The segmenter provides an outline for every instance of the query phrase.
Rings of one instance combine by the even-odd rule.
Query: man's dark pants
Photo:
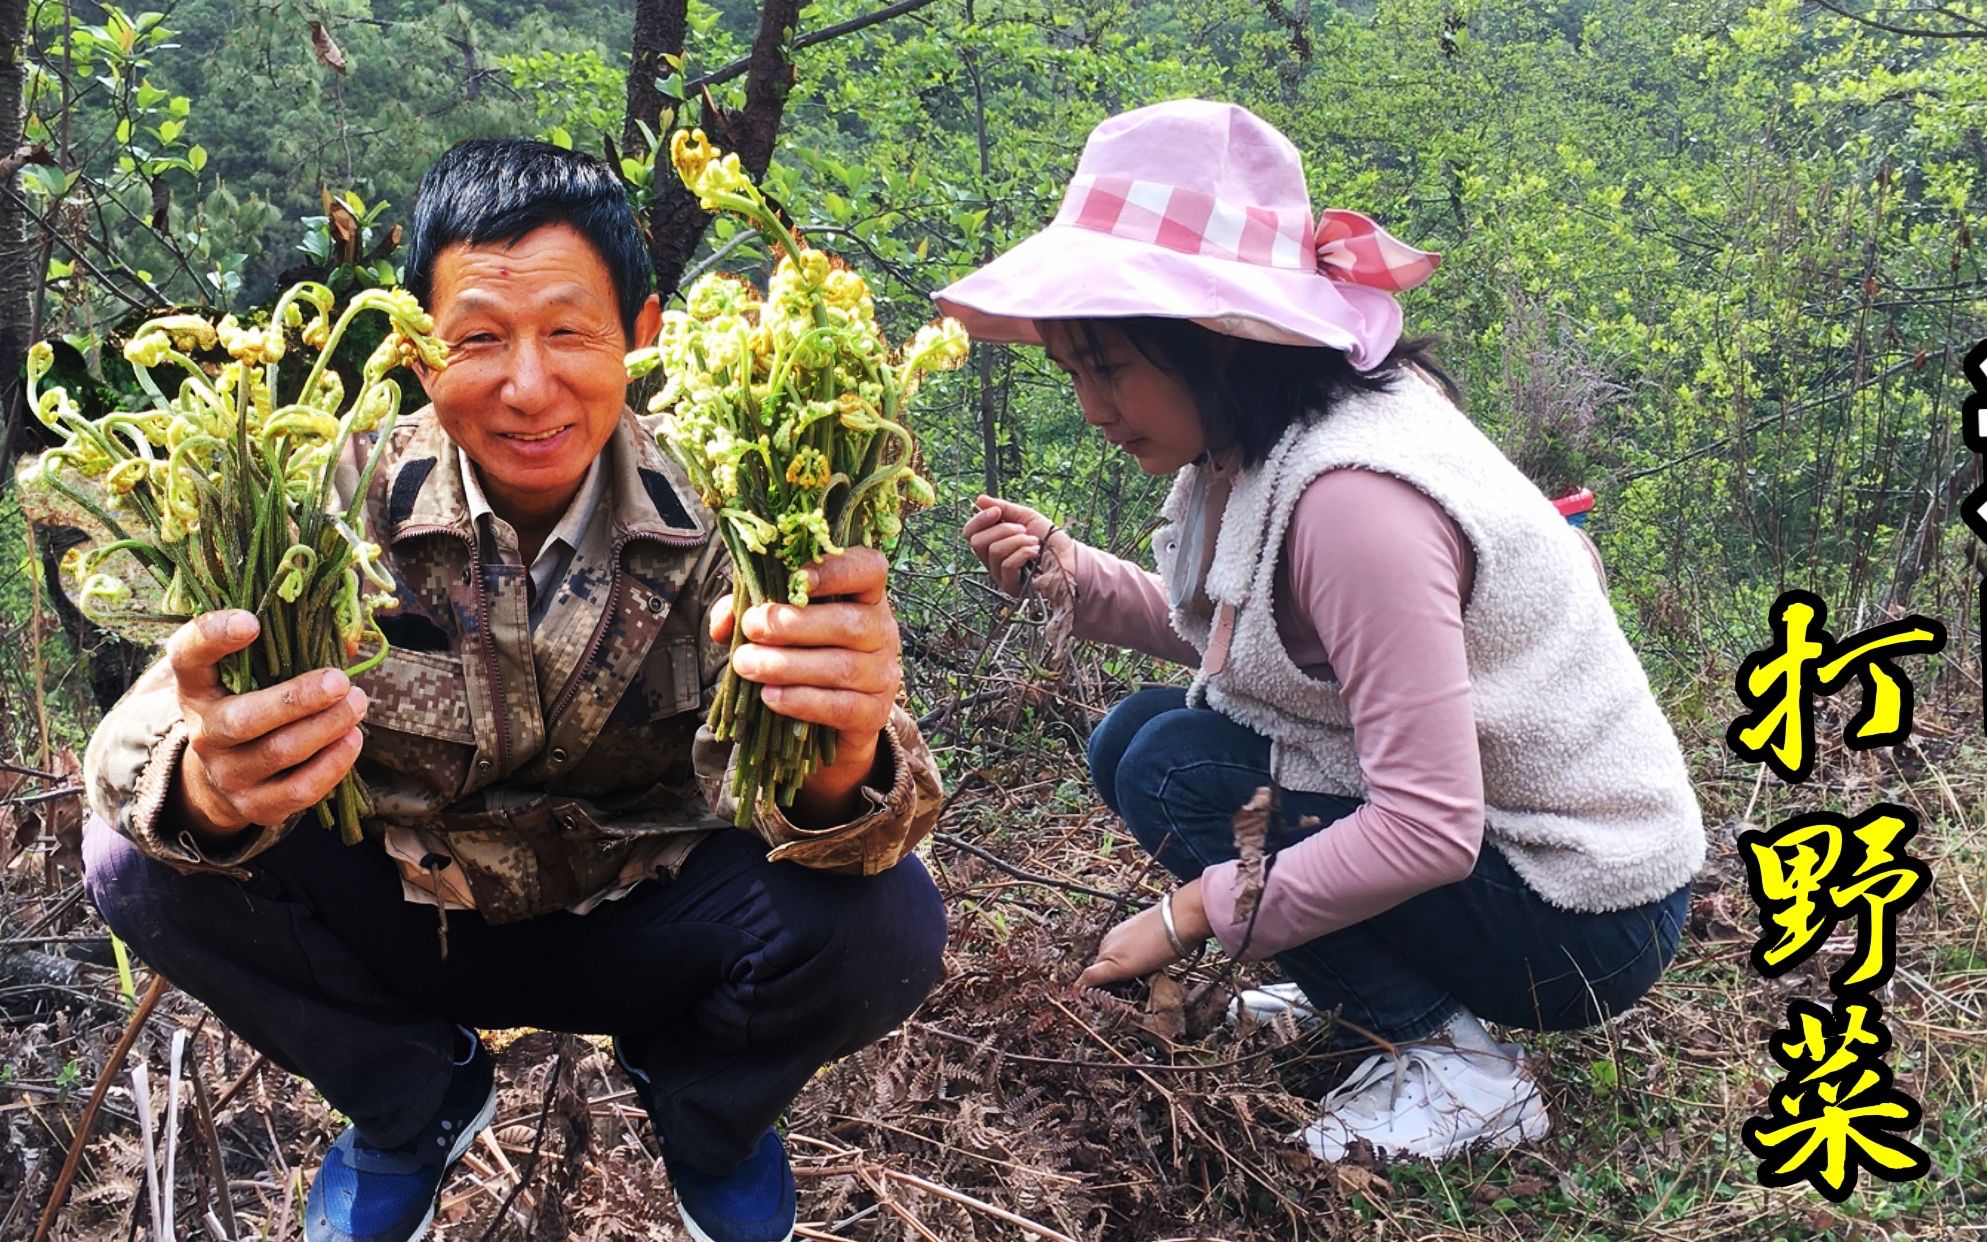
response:
[[[879,1038],[915,1010],[937,978],[946,929],[942,905],[928,873],[914,856],[879,876],[843,877],[765,860],[765,845],[743,831],[721,831],[697,845],[676,877],[647,882],[581,916],[561,912],[494,926],[470,910],[449,913],[447,959],[440,955],[435,907],[404,901],[398,871],[374,840],[347,848],[309,819],[250,863],[250,880],[179,872],[142,854],[94,815],[85,830],[86,888],[103,918],[144,960],[278,1065],[309,1080],[377,1146],[395,1146],[411,1138],[438,1111],[449,1076],[455,1024],[483,1028],[529,1027],[620,1036],[632,1062],[652,1077],[657,1128],[675,1156],[716,1174],[737,1165],[820,1067]]]

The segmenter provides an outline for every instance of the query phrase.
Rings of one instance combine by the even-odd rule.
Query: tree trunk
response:
[[[706,94],[700,124],[717,147],[737,153],[745,170],[756,179],[764,176],[773,154],[784,108],[795,79],[791,50],[795,23],[807,0],[766,0],[748,67],[744,110],[733,114],[720,113]],[[662,157],[655,177],[655,192],[649,220],[650,244],[658,291],[666,298],[673,293],[708,227],[709,216],[681,184]],[[630,110],[623,134],[640,134],[633,123],[638,116],[653,117],[662,99],[641,66],[647,37],[660,66],[661,38],[670,33],[662,10],[673,5],[678,24],[673,27],[675,46],[666,51],[681,52],[683,33],[680,0],[640,0],[637,22],[636,67],[631,70],[629,89]],[[654,9],[652,28],[645,35],[640,21]]]
[[[26,218],[9,193],[0,195],[0,486],[12,477],[12,464],[24,412],[21,375],[34,319],[32,312],[38,274],[34,269],[35,248],[29,244]],[[22,146],[27,0],[0,0],[0,158],[12,153]],[[14,192],[18,177],[9,174],[2,189]]]
[[[682,55],[687,31],[687,0],[636,0],[622,144],[623,153],[639,159],[649,150],[642,136],[641,125],[656,128],[661,111],[668,101],[654,84],[670,71],[662,57]]]

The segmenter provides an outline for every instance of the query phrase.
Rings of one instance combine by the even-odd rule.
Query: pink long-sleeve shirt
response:
[[[1252,934],[1236,916],[1237,863],[1212,865],[1202,875],[1202,897],[1217,939],[1232,956],[1259,959],[1369,918],[1411,897],[1469,875],[1484,838],[1483,783],[1470,697],[1461,615],[1473,581],[1474,555],[1465,536],[1441,507],[1419,490],[1389,475],[1349,467],[1323,473],[1308,486],[1291,517],[1275,577],[1273,613],[1281,639],[1297,666],[1314,676],[1340,680],[1369,797],[1356,810],[1296,845],[1283,847],[1266,883]],[[1200,655],[1171,628],[1166,591],[1158,576],[1113,555],[1078,545],[1074,629],[1079,637],[1135,649],[1165,660],[1197,667]]]

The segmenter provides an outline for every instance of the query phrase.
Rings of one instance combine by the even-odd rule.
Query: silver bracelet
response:
[[[1195,950],[1189,950],[1178,935],[1171,906],[1174,893],[1170,891],[1160,904],[1161,921],[1165,935],[1173,952],[1179,959],[1197,958],[1205,948],[1204,940]]]

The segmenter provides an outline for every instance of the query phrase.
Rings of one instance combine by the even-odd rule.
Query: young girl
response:
[[[1076,586],[1076,633],[1197,668],[1190,688],[1145,688],[1116,706],[1091,736],[1088,761],[1099,793],[1182,886],[1109,932],[1081,985],[1141,977],[1189,955],[1210,935],[1239,960],[1273,956],[1315,1010],[1336,1012],[1341,1042],[1390,1042],[1329,1095],[1305,1138],[1319,1158],[1337,1160],[1356,1139],[1383,1151],[1441,1157],[1479,1140],[1503,1147],[1547,1132],[1546,1109],[1516,1044],[1495,1042],[1479,1020],[1544,1031],[1587,1027],[1634,1004],[1673,958],[1706,839],[1679,748],[1614,617],[1587,543],[1461,413],[1415,342],[1402,344],[1395,292],[1421,283],[1437,263],[1351,211],[1312,216],[1297,150],[1276,130],[1235,105],[1183,100],[1120,114],[1094,130],[1052,225],[934,297],[980,340],[1037,344],[1073,379],[1084,418],[1149,473],[1175,477],[1154,545],[1158,575],[1080,543],[1027,506],[984,495],[963,533],[1002,589],[1017,591],[1022,567],[1046,553],[1071,570]],[[1245,883],[1233,838],[1234,813],[1265,785],[1275,790],[1267,880]]]

